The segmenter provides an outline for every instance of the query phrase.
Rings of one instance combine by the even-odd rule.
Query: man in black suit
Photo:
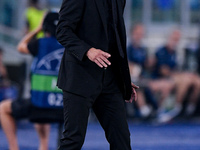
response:
[[[57,28],[57,39],[66,49],[63,55],[58,80],[58,87],[63,90],[64,112],[65,119],[63,137],[60,145],[59,150],[80,150],[83,145],[88,121],[89,109],[92,108],[105,132],[111,150],[130,150],[130,135],[128,127],[123,99],[129,99],[128,102],[132,102],[136,97],[136,93],[135,89],[138,87],[131,83],[126,53],[126,36],[123,15],[125,4],[125,0],[63,0],[60,12],[60,17]]]

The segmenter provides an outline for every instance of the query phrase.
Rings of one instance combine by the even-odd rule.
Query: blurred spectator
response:
[[[154,97],[148,87],[147,82],[145,82],[145,86],[144,84],[143,86],[141,81],[145,78],[149,78],[149,73],[151,69],[151,62],[149,58],[148,57],[146,48],[142,46],[142,40],[144,36],[144,28],[142,24],[138,24],[134,26],[133,25],[132,31],[131,44],[128,46],[127,51],[128,58],[129,62],[129,65],[131,76],[132,81],[137,83],[140,87],[140,88],[138,91],[138,101],[136,102],[139,108],[140,113],[141,117],[148,117],[151,113],[151,109],[146,102],[146,96],[150,102],[154,104],[153,105],[154,109],[157,109],[157,105],[155,101]]]
[[[26,14],[26,22],[27,26],[26,33],[30,32],[36,29],[40,24],[46,11],[45,9],[40,8],[39,4],[39,0],[29,0],[29,6],[26,11],[25,16]],[[44,37],[44,34],[41,30],[36,36],[36,38],[39,38]]]
[[[39,150],[48,150],[48,141],[50,125],[46,123],[57,122],[62,123],[63,121],[62,99],[62,95],[56,87],[56,82],[58,71],[59,66],[64,48],[56,41],[55,34],[56,26],[55,24],[58,19],[58,13],[49,13],[45,18],[43,23],[35,30],[26,35],[19,44],[18,47],[19,52],[26,54],[32,54],[36,59],[35,63],[33,63],[34,67],[32,71],[32,95],[31,100],[26,100],[20,99],[16,101],[13,101],[10,99],[3,101],[0,106],[1,123],[4,131],[8,140],[10,150],[18,150],[18,147],[16,133],[16,121],[28,117],[32,122],[36,123],[35,127],[38,133],[40,141]],[[45,32],[45,37],[36,40],[31,42],[35,35],[43,29]]]
[[[178,115],[181,111],[184,98],[190,89],[191,87],[192,89],[190,95],[188,107],[186,109],[186,115],[190,115],[194,112],[196,103],[199,96],[200,85],[200,81],[199,77],[195,74],[187,72],[183,72],[177,71],[177,57],[176,48],[179,42],[181,35],[180,30],[176,30],[171,33],[171,34],[166,45],[160,48],[156,53],[156,66],[154,74],[154,77],[159,78],[166,78],[172,81],[173,81],[175,90],[176,90],[176,102],[174,108],[170,111],[159,116],[159,121],[162,122],[166,122],[172,119]]]
[[[130,70],[132,79],[132,81],[133,79],[136,83],[139,79],[140,74],[142,74],[146,65],[147,57],[147,53],[146,48],[142,46],[142,42],[141,44],[144,34],[144,27],[142,25],[138,24],[139,25],[134,26],[132,30],[131,43],[128,47],[127,49],[127,53],[128,57]]]
[[[18,90],[18,86],[10,81],[8,77],[7,69],[6,68],[3,63],[3,51],[1,47],[0,49],[0,102],[4,99],[10,98],[15,99],[17,98],[19,93]]]
[[[4,99],[0,104],[0,122],[5,133],[8,141],[9,147],[10,150],[19,150],[17,142],[16,129],[17,131],[16,121],[25,118],[27,118],[29,114],[31,105],[30,100],[20,100],[13,101],[13,99]],[[42,142],[41,143],[42,145]]]

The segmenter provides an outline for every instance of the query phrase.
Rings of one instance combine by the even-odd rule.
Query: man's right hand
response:
[[[100,67],[103,68],[103,67],[107,68],[109,64],[110,66],[111,64],[111,62],[107,59],[112,56],[110,54],[103,51],[99,49],[94,48],[90,48],[87,53],[88,54],[86,54],[89,59],[95,63]]]

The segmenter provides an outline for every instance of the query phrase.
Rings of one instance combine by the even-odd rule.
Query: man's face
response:
[[[139,25],[135,27],[132,32],[132,37],[133,43],[139,45],[141,42],[144,36],[144,27],[141,25]]]
[[[179,30],[175,30],[175,32],[174,30],[170,36],[169,40],[168,45],[170,49],[175,49],[179,42],[181,37],[181,32]]]
[[[181,35],[180,31],[175,31],[172,33],[172,37],[171,37],[173,41],[174,41],[177,45],[180,40],[181,36]]]

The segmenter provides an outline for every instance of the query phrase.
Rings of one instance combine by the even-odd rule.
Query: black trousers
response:
[[[90,108],[92,108],[105,132],[106,138],[110,145],[110,150],[131,150],[130,141],[130,134],[127,123],[126,118],[126,113],[124,103],[122,96],[117,87],[112,77],[109,70],[105,70],[105,71],[102,77],[102,89],[100,89],[90,98],[86,98],[70,93],[63,91],[64,113],[64,129],[63,136],[60,146],[57,150],[80,150],[84,142],[87,127],[88,119]]]

